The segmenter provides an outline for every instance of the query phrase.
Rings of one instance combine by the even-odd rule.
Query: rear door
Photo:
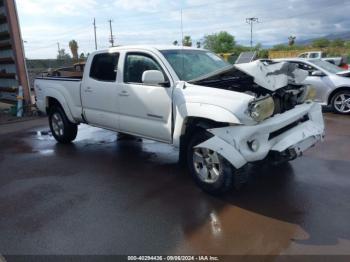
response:
[[[90,70],[84,72],[84,76],[81,91],[81,96],[84,116],[89,124],[112,129],[117,130],[119,127],[118,104],[118,94],[116,81],[119,57],[119,53],[97,53],[92,59]]]
[[[119,93],[120,117],[120,127],[123,132],[139,135],[161,141],[167,142],[171,142],[172,105],[172,87],[170,76],[161,60],[155,55],[150,52],[127,52],[124,59],[123,74],[123,78],[119,84]],[[143,72],[149,70],[158,70],[163,72],[165,79],[170,83],[168,86],[156,85],[147,85],[143,84],[142,79]]]

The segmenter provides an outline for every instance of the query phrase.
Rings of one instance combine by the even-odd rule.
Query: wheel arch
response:
[[[48,114],[51,108],[55,106],[60,106],[63,110],[70,122],[75,123],[76,123],[67,104],[67,103],[63,102],[65,101],[63,96],[55,94],[56,95],[49,95],[45,97],[45,101],[46,113]]]
[[[192,129],[196,127],[204,129],[227,126],[231,124],[241,124],[238,118],[231,112],[219,106],[205,104],[195,103],[186,103],[177,108],[176,109],[176,117],[173,135],[173,143],[176,147],[180,147],[181,143],[180,141],[182,137],[189,133]]]
[[[329,94],[327,104],[330,105],[335,94],[339,93],[338,92],[346,90],[346,91],[350,91],[350,86],[340,86],[342,87],[338,87],[335,89]]]

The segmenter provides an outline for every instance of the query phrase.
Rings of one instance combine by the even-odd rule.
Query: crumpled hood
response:
[[[238,70],[250,76],[254,79],[254,83],[268,90],[273,91],[277,90],[290,84],[302,85],[303,81],[308,77],[308,72],[304,70],[297,68],[297,65],[289,62],[284,62],[272,63],[268,64],[261,61],[255,61],[253,62],[234,65],[212,73],[194,80],[188,82],[195,84],[198,82],[202,82],[208,79],[212,79],[218,76],[225,74],[231,71]]]

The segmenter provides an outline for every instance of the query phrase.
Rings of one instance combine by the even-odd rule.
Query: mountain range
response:
[[[317,38],[296,40],[296,44],[302,45],[306,45],[311,44],[313,40],[321,38],[326,38],[330,40],[341,39],[346,40],[350,40],[350,31],[346,31],[348,32],[335,33],[326,35],[322,37],[317,37]]]

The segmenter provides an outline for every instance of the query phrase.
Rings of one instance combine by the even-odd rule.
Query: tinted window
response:
[[[126,60],[124,72],[124,82],[129,83],[142,83],[142,76],[145,71],[150,70],[158,70],[163,72],[161,67],[160,66],[154,59],[149,56],[145,54],[128,54],[126,58]]]
[[[319,58],[319,53],[311,53],[310,56],[310,58]]]
[[[90,72],[90,77],[100,81],[115,81],[116,79],[116,72],[118,63],[119,55],[120,54],[115,53],[111,54],[108,53],[104,54],[98,54],[94,56]]]

